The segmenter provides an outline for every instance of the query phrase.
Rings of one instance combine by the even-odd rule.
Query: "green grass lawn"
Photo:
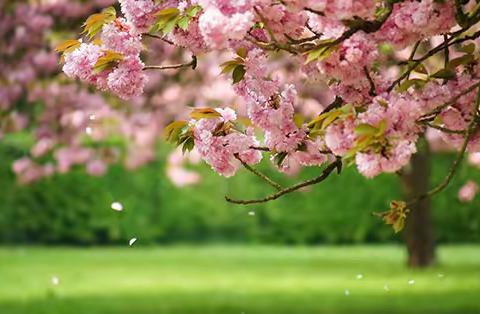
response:
[[[196,313],[201,314],[306,313],[453,313],[457,314],[480,313],[480,246],[442,247],[439,252],[440,265],[425,271],[408,270],[403,266],[404,254],[402,247],[387,246],[375,247],[371,246],[300,248],[230,246],[143,248],[140,242],[131,247],[82,249],[60,248],[0,248],[0,314],[62,314],[66,313],[93,314],[145,314],[162,313],[181,314]],[[54,286],[51,281],[52,276],[60,277],[60,285]],[[357,279],[359,273],[363,278]]]

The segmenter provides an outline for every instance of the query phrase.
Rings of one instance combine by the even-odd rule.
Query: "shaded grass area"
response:
[[[471,313],[480,313],[480,246],[454,246],[441,248],[439,265],[426,271],[410,270],[403,267],[404,253],[400,246],[357,246],[308,248],[300,247],[230,246],[141,248],[141,239],[136,247],[79,249],[63,248],[0,248],[0,314],[46,314],[87,313],[92,314],[135,313],[143,314],[164,313],[240,314],[261,313]],[[51,282],[52,275],[60,277],[60,285],[54,286]],[[363,279],[357,279],[357,274],[363,274]],[[412,279],[416,283],[408,284]]]

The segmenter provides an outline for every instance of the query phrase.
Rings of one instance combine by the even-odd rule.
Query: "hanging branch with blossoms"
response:
[[[145,70],[194,70],[203,57],[216,51],[229,52],[232,59],[218,64],[219,72],[230,77],[234,92],[245,101],[247,119],[238,119],[229,102],[218,108],[202,107],[193,109],[188,120],[172,122],[163,132],[166,139],[188,151],[195,148],[203,159],[216,172],[226,177],[233,176],[242,166],[274,188],[277,192],[260,199],[238,201],[227,196],[226,201],[239,204],[250,204],[270,201],[307,186],[322,182],[335,172],[340,174],[343,166],[354,164],[362,175],[370,179],[382,173],[395,173],[405,166],[416,151],[417,140],[429,129],[437,129],[445,141],[460,152],[443,182],[426,194],[405,202],[392,202],[391,210],[379,215],[397,231],[401,230],[410,205],[443,190],[454,175],[466,152],[480,152],[479,108],[480,70],[477,42],[479,37],[480,3],[466,0],[447,1],[437,0],[362,0],[357,1],[321,0],[119,0],[121,15],[113,6],[91,16],[85,23],[82,39],[69,40],[57,48],[64,58],[63,72],[68,76],[88,83],[126,99],[141,95],[147,80]],[[286,58],[295,69],[321,86],[328,85],[332,99],[313,119],[305,121],[295,112],[302,101],[297,86],[286,77],[276,76],[280,58]],[[283,187],[254,168],[266,153],[280,171],[286,171],[293,165],[322,167],[319,176],[289,187]],[[172,65],[144,65],[141,54],[151,52],[141,42],[146,36],[191,52],[193,61]],[[408,51],[401,58],[397,51]]]

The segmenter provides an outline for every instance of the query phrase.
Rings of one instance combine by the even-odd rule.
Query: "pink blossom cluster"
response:
[[[374,17],[376,6],[376,0],[305,0],[305,7],[307,7],[323,13],[326,16],[333,17],[339,20],[351,19],[354,17],[358,17],[366,19],[371,19]]]
[[[242,162],[256,165],[262,158],[261,151],[268,151],[274,156],[284,156],[279,168],[287,171],[299,166],[317,166],[340,157],[354,161],[360,173],[369,178],[379,174],[396,172],[406,165],[416,150],[416,142],[429,129],[418,120],[479,81],[478,68],[473,64],[457,66],[454,77],[443,79],[416,72],[401,81],[412,78],[421,80],[421,84],[403,90],[392,84],[405,69],[413,45],[418,41],[421,45],[413,59],[429,48],[427,40],[458,28],[455,8],[451,1],[419,0],[394,1],[391,13],[385,3],[373,0],[287,0],[283,1],[265,0],[119,0],[123,16],[102,26],[98,41],[84,42],[75,50],[67,53],[63,70],[67,75],[129,100],[128,110],[110,112],[118,124],[113,127],[87,125],[82,109],[74,108],[58,112],[59,122],[65,130],[77,130],[66,136],[73,144],[69,145],[55,136],[46,136],[48,129],[31,153],[38,156],[57,149],[55,171],[67,170],[77,164],[87,164],[92,173],[100,173],[106,169],[102,165],[121,158],[116,150],[98,151],[85,146],[78,130],[100,142],[105,134],[117,132],[132,142],[123,150],[129,152],[124,159],[127,166],[133,168],[154,159],[154,145],[160,134],[161,124],[176,116],[185,116],[187,110],[176,104],[204,107],[218,106],[224,108],[235,104],[239,114],[247,116],[251,123],[245,128],[237,127],[236,113],[229,109],[215,109],[222,117],[211,119],[207,118],[190,121],[197,153],[217,172],[225,176],[235,175]],[[456,149],[461,148],[465,137],[461,132],[471,124],[476,91],[471,90],[440,110],[435,125],[455,132],[440,132],[440,137]],[[153,74],[148,83],[144,63],[140,57],[158,61],[183,60],[191,53],[199,56],[199,70]],[[182,15],[193,5],[200,5],[198,13],[181,22],[166,34],[158,33],[164,41],[144,36],[156,21],[159,10],[169,9]],[[334,97],[340,97],[343,103],[325,114],[349,107],[349,111],[333,117],[322,128],[313,130],[307,120],[313,116],[299,118],[299,113],[308,112],[307,107],[316,109],[314,116],[320,113]],[[449,60],[464,55],[456,45],[421,63],[431,73],[446,66]],[[11,82],[29,82],[35,71],[30,68],[9,71]],[[175,178],[182,174],[190,179],[178,180],[180,186],[197,180],[178,164],[169,168],[170,177]],[[468,144],[468,150],[473,153],[480,150],[480,131],[475,131]],[[224,61],[233,61],[234,68],[224,71],[234,79],[233,87],[224,74],[219,75],[219,65]],[[48,51],[30,56],[34,64],[49,64]],[[8,93],[0,88],[0,94],[5,99],[19,97],[22,89],[14,89],[12,83]],[[379,129],[364,146],[359,145],[366,139],[358,129],[362,128]],[[118,54],[112,63],[98,70],[98,62],[112,53]],[[15,30],[15,43],[20,46],[25,39],[24,30]],[[371,22],[368,28],[349,33],[353,24]],[[329,47],[325,54],[316,58],[309,58],[318,47]],[[53,21],[39,18],[34,24],[39,28]],[[394,51],[387,54],[378,49],[385,45]],[[386,12],[386,20],[377,25],[377,18]],[[262,136],[255,138],[254,131],[262,131]],[[438,36],[440,44],[444,42],[443,36]],[[189,52],[178,52],[178,46]]]
[[[154,21],[155,20],[154,13],[158,10],[159,6],[155,4],[155,1],[151,0],[119,0],[122,12],[127,20],[140,32],[146,32]]]
[[[142,94],[146,81],[147,77],[143,70],[144,64],[140,58],[140,54],[142,50],[141,35],[125,20],[121,18],[117,18],[116,20],[103,26],[101,36],[101,46],[94,43],[82,43],[80,47],[65,55],[65,62],[63,69],[66,75],[72,78],[77,78],[83,81],[96,86],[102,90],[109,90],[123,99],[129,99]],[[95,67],[100,58],[105,56],[108,52],[113,52],[118,53],[122,56],[115,66],[106,70],[96,71]]]
[[[470,180],[464,184],[460,189],[458,193],[458,199],[462,202],[471,202],[475,197],[478,192],[479,187],[477,183],[473,181]]]
[[[253,24],[253,14],[248,11],[244,13],[235,13],[231,15],[225,15],[224,13],[214,6],[208,6],[200,17],[199,20],[199,28],[205,42],[210,49],[219,49],[226,48],[229,40],[238,40],[242,39]]]
[[[408,0],[395,4],[392,14],[379,31],[375,35],[377,40],[391,43],[398,48],[403,48],[418,41],[434,35],[438,35],[449,31],[456,23],[454,5],[453,1],[447,1],[423,0],[422,1]]]
[[[261,153],[253,147],[260,145],[253,133],[253,129],[248,129],[245,134],[233,131],[225,134],[216,134],[219,124],[231,123],[236,120],[236,114],[231,108],[217,109],[222,117],[215,119],[201,119],[197,121],[191,121],[193,127],[195,146],[201,157],[217,172],[225,177],[229,177],[235,174],[241,164],[240,160],[251,165],[256,164],[261,161],[262,157]]]

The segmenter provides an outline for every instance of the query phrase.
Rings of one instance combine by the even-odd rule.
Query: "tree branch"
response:
[[[477,82],[451,99],[447,102],[437,107],[428,113],[425,114],[420,117],[417,121],[418,122],[430,121],[434,119],[442,110],[449,106],[453,105],[463,96],[471,92],[479,87],[480,87],[480,82]]]
[[[197,58],[194,54],[192,57],[192,61],[188,63],[171,65],[159,66],[161,65],[154,65],[146,66],[142,69],[145,70],[163,70],[174,69],[178,69],[186,67],[190,67],[194,70],[197,66]]]
[[[175,43],[174,42],[169,40],[164,37],[148,33],[143,33],[144,36],[147,37],[158,39],[163,41],[171,45],[175,45]]]
[[[263,203],[277,199],[285,195],[293,192],[307,186],[313,185],[319,183],[323,181],[330,175],[333,170],[341,168],[342,162],[340,158],[338,158],[323,170],[321,175],[315,178],[299,183],[288,188],[283,189],[262,199],[244,200],[236,200],[229,197],[225,196],[226,201],[230,202],[230,203],[246,205],[250,204]]]
[[[282,186],[264,174],[257,170],[252,167],[246,163],[240,158],[238,154],[234,154],[234,157],[242,163],[243,167],[257,176],[266,182],[273,187],[278,190],[282,190]]]
[[[474,34],[457,39],[452,41],[452,39],[459,35],[468,29],[463,29],[456,32],[449,38],[445,41],[434,48],[418,59],[412,60],[413,62],[408,66],[406,71],[401,75],[391,84],[387,90],[389,92],[398,84],[404,79],[408,77],[413,70],[422,62],[431,57],[437,53],[453,45],[465,42],[465,41],[475,39],[480,36],[480,31],[475,32]]]
[[[366,65],[364,68],[364,72],[370,85],[369,94],[369,95],[373,97],[376,96],[376,89],[375,84],[371,76],[370,75],[369,71]]]

